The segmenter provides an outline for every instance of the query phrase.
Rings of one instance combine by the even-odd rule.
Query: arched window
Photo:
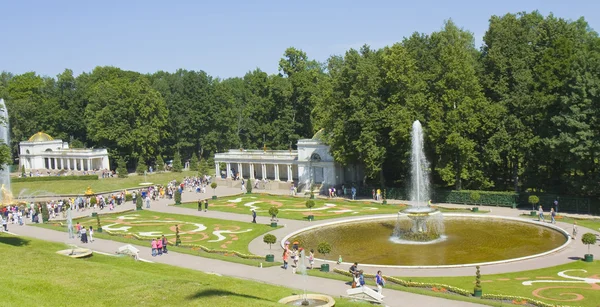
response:
[[[321,161],[321,158],[319,154],[317,153],[313,153],[311,156],[311,161]]]
[[[44,151],[46,152],[50,152],[53,150],[49,148]]]

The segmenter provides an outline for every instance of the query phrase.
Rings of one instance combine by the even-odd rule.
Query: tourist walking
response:
[[[7,223],[6,219],[2,218],[2,225],[4,229],[5,232],[8,232],[7,227]]]
[[[377,271],[377,275],[375,277],[375,281],[378,289],[378,293],[381,294],[382,294],[382,289],[385,285],[385,280],[382,275],[382,273],[379,269],[379,271]]]
[[[551,223],[554,224],[556,223],[555,219],[556,213],[554,210],[554,208],[551,208],[551,213],[550,211],[551,219]]]
[[[159,256],[162,255],[162,247],[163,249],[162,240],[159,238],[157,238],[156,241],[156,246],[157,252]]]
[[[207,212],[208,207],[209,203],[208,205],[208,201],[209,200],[205,199],[204,204],[205,208],[205,212]]]
[[[157,244],[156,239],[152,239],[151,246],[152,252],[152,256],[155,257],[157,253],[156,248],[157,250]]]
[[[310,250],[309,259],[309,265],[310,265],[309,269],[313,269],[314,263],[314,249],[312,249]]]
[[[84,243],[88,243],[87,232],[86,228],[84,227],[82,227],[81,230],[81,242]]]
[[[167,244],[168,246],[168,241],[163,234],[162,239],[162,243],[163,253],[166,254],[168,253]]]
[[[95,241],[93,239],[93,232],[94,234],[93,228],[91,225],[89,228],[89,241],[91,242]]]
[[[257,215],[254,209],[252,209],[252,219],[253,217],[252,223],[256,223],[256,217]]]
[[[545,222],[543,207],[540,204],[539,209],[539,221],[543,221]]]
[[[200,200],[198,200],[198,211],[202,211],[202,201]]]
[[[572,238],[575,239],[576,239],[578,230],[577,226],[577,222],[574,222],[572,232]]]

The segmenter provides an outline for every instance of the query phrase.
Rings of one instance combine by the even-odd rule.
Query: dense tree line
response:
[[[201,160],[233,147],[284,149],[294,147],[298,138],[309,137],[320,128],[325,128],[325,139],[337,161],[343,164],[359,162],[366,166],[368,179],[388,185],[405,185],[408,174],[411,123],[418,118],[426,131],[426,148],[433,180],[437,186],[460,189],[519,190],[529,189],[565,194],[596,195],[600,193],[599,163],[600,143],[600,39],[583,19],[572,21],[533,12],[492,17],[481,47],[476,48],[472,34],[449,21],[438,31],[430,34],[416,33],[393,45],[376,50],[367,46],[331,57],[324,64],[312,60],[301,50],[288,48],[279,62],[279,73],[271,75],[257,69],[240,78],[217,79],[201,71],[179,70],[173,73],[161,71],[146,75],[113,67],[101,67],[75,77],[69,68],[53,79],[30,73],[15,76],[5,72],[0,75],[0,96],[6,99],[10,118],[13,156],[19,142],[40,130],[79,146],[108,147],[114,162],[121,156],[131,169],[141,160],[151,165],[158,157],[171,159],[178,152],[186,161],[196,154]]]

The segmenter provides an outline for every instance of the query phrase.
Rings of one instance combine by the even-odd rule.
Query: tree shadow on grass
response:
[[[263,298],[258,297],[250,295],[236,293],[224,290],[212,289],[207,289],[196,292],[195,294],[193,294],[188,296],[187,299],[189,300],[193,300],[210,297],[214,297],[216,296],[220,297],[233,296],[245,298],[249,299],[264,300]]]
[[[21,246],[25,246],[29,245],[30,241],[29,240],[18,237],[12,236],[0,236],[0,243],[3,244],[8,244],[14,246],[20,247]]]

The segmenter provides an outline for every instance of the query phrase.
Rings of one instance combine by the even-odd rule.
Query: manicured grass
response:
[[[223,197],[211,201],[210,206],[211,210],[251,215],[251,209],[256,208],[257,216],[269,216],[268,209],[273,206],[278,207],[279,211],[278,218],[301,220],[306,220],[309,215],[313,215],[316,220],[353,216],[381,214],[389,214],[396,213],[400,210],[405,209],[407,205],[384,205],[365,200],[357,201],[353,201],[345,199],[322,199],[320,198],[314,199],[316,205],[310,211],[305,205],[308,198],[278,195],[258,194],[246,194],[228,197]],[[180,206],[197,210],[197,202],[185,203]]]
[[[9,236],[2,234],[0,238],[0,253],[11,256],[11,260],[0,262],[0,283],[7,286],[7,291],[3,291],[2,306],[59,306],[74,305],[99,306],[281,306],[276,302],[281,298],[298,292],[298,290],[228,277],[219,276],[162,264],[138,262],[126,257],[114,257],[97,254],[85,259],[73,259],[54,253],[67,247],[63,244],[53,243],[27,238]],[[364,306],[336,298],[337,306]]]
[[[240,222],[201,217],[163,213],[142,210],[123,213],[100,215],[102,228],[116,234],[121,234],[125,236],[114,236],[104,233],[95,232],[94,237],[115,240],[120,238],[134,240],[137,244],[150,246],[150,242],[153,238],[157,238],[164,234],[171,245],[175,245],[175,225],[179,225],[181,244],[201,245],[211,249],[217,249],[233,251],[248,254],[248,244],[255,238],[273,229],[269,225]],[[74,220],[74,225],[78,222],[83,226],[97,228],[97,219],[92,217]],[[61,224],[51,222],[43,226],[63,231],[68,231],[66,224]],[[37,226],[43,224],[32,224]]]
[[[574,222],[577,222],[578,226],[589,228],[596,231],[600,231],[600,219],[596,218],[574,218],[561,215],[556,217],[556,221],[574,224]],[[527,214],[522,214],[521,217],[529,217],[533,219],[538,220],[538,216],[531,216]],[[547,211],[544,215],[546,221],[549,222],[552,220]],[[580,235],[583,233],[582,230],[579,230]]]
[[[55,194],[59,195],[68,194],[82,194],[86,192],[87,187],[91,187],[92,191],[98,193],[140,187],[139,183],[148,182],[161,184],[165,184],[172,180],[176,180],[181,181],[184,177],[197,175],[197,172],[189,171],[179,173],[171,172],[154,173],[149,174],[145,177],[143,176],[131,175],[127,178],[107,178],[96,180],[81,181],[77,180],[52,181],[30,182],[21,182],[13,183],[11,187],[13,195],[17,196],[21,195],[25,196],[34,194],[35,195],[41,194],[42,195]]]
[[[481,268],[483,294],[498,294],[527,297],[547,303],[561,305],[567,305],[591,307],[597,307],[600,300],[600,282],[594,285],[585,283],[572,283],[575,279],[562,278],[556,274],[566,270],[576,270],[564,273],[569,276],[593,278],[597,279],[600,274],[600,261],[589,263],[581,261],[574,262],[549,268],[512,273],[489,275],[485,275],[485,267]],[[397,277],[404,280],[410,280],[418,282],[428,282],[446,284],[468,290],[473,289],[475,280],[475,269],[473,269],[473,276],[459,277]],[[542,280],[565,281],[565,283],[549,282],[539,282]],[[527,281],[538,281],[530,285],[522,285]],[[538,295],[533,295],[536,290]],[[577,301],[579,295],[581,299]]]

